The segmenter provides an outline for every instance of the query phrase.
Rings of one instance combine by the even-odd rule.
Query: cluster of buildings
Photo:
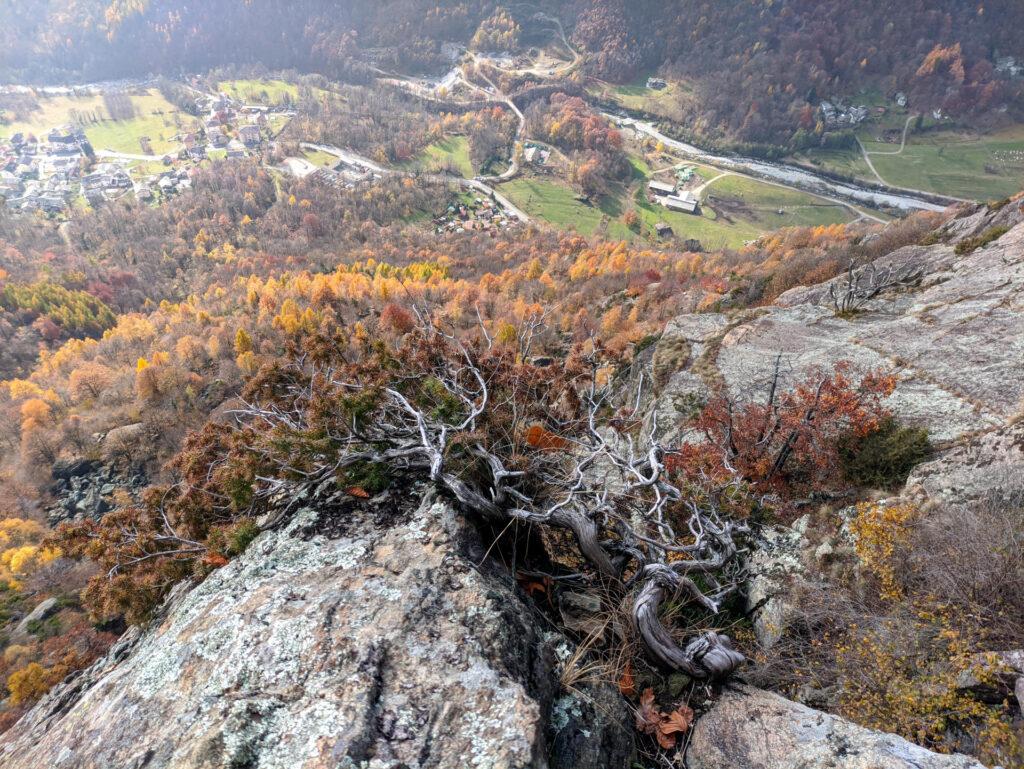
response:
[[[448,206],[446,212],[433,220],[436,234],[442,234],[447,232],[462,233],[469,231],[494,231],[507,228],[519,221],[508,216],[498,204],[489,199],[478,197],[468,203],[453,203]]]
[[[177,152],[162,156],[153,154],[153,162],[164,164],[165,170],[139,178],[133,176],[128,167],[135,157],[106,152],[99,154],[115,162],[96,162],[97,155],[82,129],[68,125],[53,128],[44,138],[18,133],[0,144],[0,196],[9,207],[19,210],[58,214],[66,210],[80,194],[93,206],[133,192],[140,201],[151,202],[173,195],[191,186],[191,170],[196,164],[208,160],[212,152],[222,150],[225,157],[245,157],[260,149],[269,135],[268,116],[270,112],[287,110],[238,103],[223,93],[212,97],[201,97],[197,102],[206,115],[194,130],[173,137],[181,146]],[[139,140],[144,148],[148,148],[148,139],[144,136]]]
[[[1015,78],[1024,77],[1024,63],[1018,62],[1014,56],[999,56],[996,60],[995,72],[1003,76],[1010,78]]]
[[[524,152],[523,157],[526,163],[534,165],[542,165],[546,163],[550,157],[552,151],[542,146],[532,142],[527,142],[524,146]]]
[[[0,194],[9,206],[19,210],[58,213],[66,208],[78,183],[82,168],[95,154],[82,129],[67,126],[52,129],[42,140],[34,136],[17,133],[0,145]]]
[[[677,184],[653,180],[648,183],[649,200],[671,210],[689,214],[697,214],[699,201],[692,191],[677,191]]]
[[[121,196],[134,188],[134,184],[130,176],[121,166],[111,163],[103,163],[96,166],[93,171],[81,177],[81,184],[82,192],[90,204],[94,206],[106,200],[113,199]]]
[[[202,130],[179,136],[183,148],[179,153],[179,159],[190,159],[194,161],[205,159],[211,151],[223,150],[228,158],[241,158],[258,149],[264,141],[264,133],[268,128],[268,118],[271,108],[261,105],[245,105],[222,93],[214,96],[204,96],[197,99],[197,107],[205,113]]]
[[[865,106],[844,106],[836,99],[835,101],[822,101],[819,107],[821,117],[826,126],[830,128],[843,127],[850,127],[858,125],[866,120],[870,114],[869,108]]]

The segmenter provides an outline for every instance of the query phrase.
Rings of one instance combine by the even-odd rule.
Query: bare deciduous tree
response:
[[[924,269],[905,266],[898,268],[891,264],[882,269],[874,262],[858,267],[851,262],[844,278],[833,281],[829,287],[829,297],[837,315],[849,315],[860,311],[870,301],[886,290],[910,286],[919,281]]]

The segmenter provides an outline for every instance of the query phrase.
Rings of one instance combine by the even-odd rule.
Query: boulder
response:
[[[27,615],[22,619],[11,633],[11,640],[14,644],[24,642],[30,638],[32,625],[47,619],[59,610],[58,600],[54,597],[50,597],[41,602]]]
[[[103,438],[101,446],[104,458],[109,461],[116,460],[125,455],[131,455],[135,446],[146,439],[148,430],[143,423],[132,423],[109,430]]]
[[[981,764],[966,756],[936,754],[897,736],[860,727],[841,718],[817,711],[769,692],[746,686],[734,686],[724,691],[713,707],[696,722],[686,754],[688,769],[983,769]]]
[[[1000,703],[1012,694],[1017,698],[1020,706],[1024,707],[1024,702],[1020,699],[1024,677],[1024,648],[1014,650],[986,652],[973,655],[969,668],[961,673],[957,680],[957,688],[970,693],[977,698],[990,703]]]
[[[51,470],[52,478],[56,481],[69,481],[73,478],[84,476],[95,472],[101,465],[100,461],[88,459],[80,458],[72,460],[64,460],[55,462]]]
[[[749,560],[749,575],[746,587],[747,610],[751,616],[756,638],[762,649],[769,650],[782,638],[793,616],[798,610],[791,598],[793,582],[803,578],[805,571],[801,558],[801,551],[804,546],[803,530],[799,523],[792,528],[784,527],[770,527],[762,532]],[[806,519],[801,520],[806,527]]]
[[[571,657],[573,645],[541,618],[508,573],[488,562],[477,535],[450,506],[418,491],[385,509],[357,506],[331,514],[302,508],[283,530],[261,534],[245,553],[192,589],[181,589],[149,629],[132,629],[105,660],[58,687],[9,731],[0,752],[0,765],[8,769],[110,769],[116,767],[195,769],[273,769],[463,767],[582,769],[626,765],[633,744],[629,716],[613,685],[566,694],[559,689],[560,661]]]

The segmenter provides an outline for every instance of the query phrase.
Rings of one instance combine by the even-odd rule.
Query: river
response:
[[[603,114],[621,127],[629,127],[640,133],[651,137],[687,157],[712,165],[746,173],[785,185],[827,196],[832,196],[861,203],[869,206],[896,208],[906,211],[920,210],[931,211],[943,211],[944,206],[908,195],[865,188],[850,183],[831,180],[799,167],[768,162],[740,156],[718,155],[666,136],[651,123],[608,113]]]

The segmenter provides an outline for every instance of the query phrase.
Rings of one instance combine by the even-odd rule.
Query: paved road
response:
[[[95,154],[98,158],[119,159],[135,161],[139,161],[160,162],[165,155],[176,156],[180,150],[176,149],[160,155],[149,155],[124,153],[100,149],[102,150],[95,150]]]
[[[511,202],[508,198],[501,194],[481,180],[431,174],[422,174],[418,177],[434,183],[444,184],[455,182],[468,189],[474,189],[498,202],[508,213],[523,222],[530,222],[529,216]],[[408,172],[385,168],[353,152],[329,145],[306,143],[300,143],[301,148],[320,151],[333,155],[350,165],[384,176],[388,175],[409,176]]]
[[[472,88],[490,97],[495,95],[511,109],[516,116],[519,122],[513,142],[513,150],[509,168],[500,175],[482,176],[476,179],[480,181],[502,182],[514,178],[520,172],[520,166],[515,146],[525,138],[526,118],[511,98],[507,97],[483,72],[478,72],[479,76],[493,89],[493,93],[474,84],[466,77],[463,70],[463,80]],[[471,52],[470,55],[474,63],[477,63],[476,55]]]
[[[776,164],[750,158],[718,155],[668,137],[650,123],[605,113],[606,117],[625,127],[629,127],[651,137],[686,157],[785,188],[795,189],[812,194],[817,197],[850,206],[849,201],[878,206],[889,206],[906,210],[921,210],[942,211],[945,207],[914,196],[927,193],[908,190],[880,191],[862,187],[853,182],[837,182],[799,167]]]
[[[399,173],[391,169],[384,168],[370,160],[348,150],[345,150],[332,145],[316,144],[304,142],[299,145],[304,149],[309,149],[322,152],[336,156],[344,162],[350,165],[363,168],[365,170],[382,175],[386,174]]]

